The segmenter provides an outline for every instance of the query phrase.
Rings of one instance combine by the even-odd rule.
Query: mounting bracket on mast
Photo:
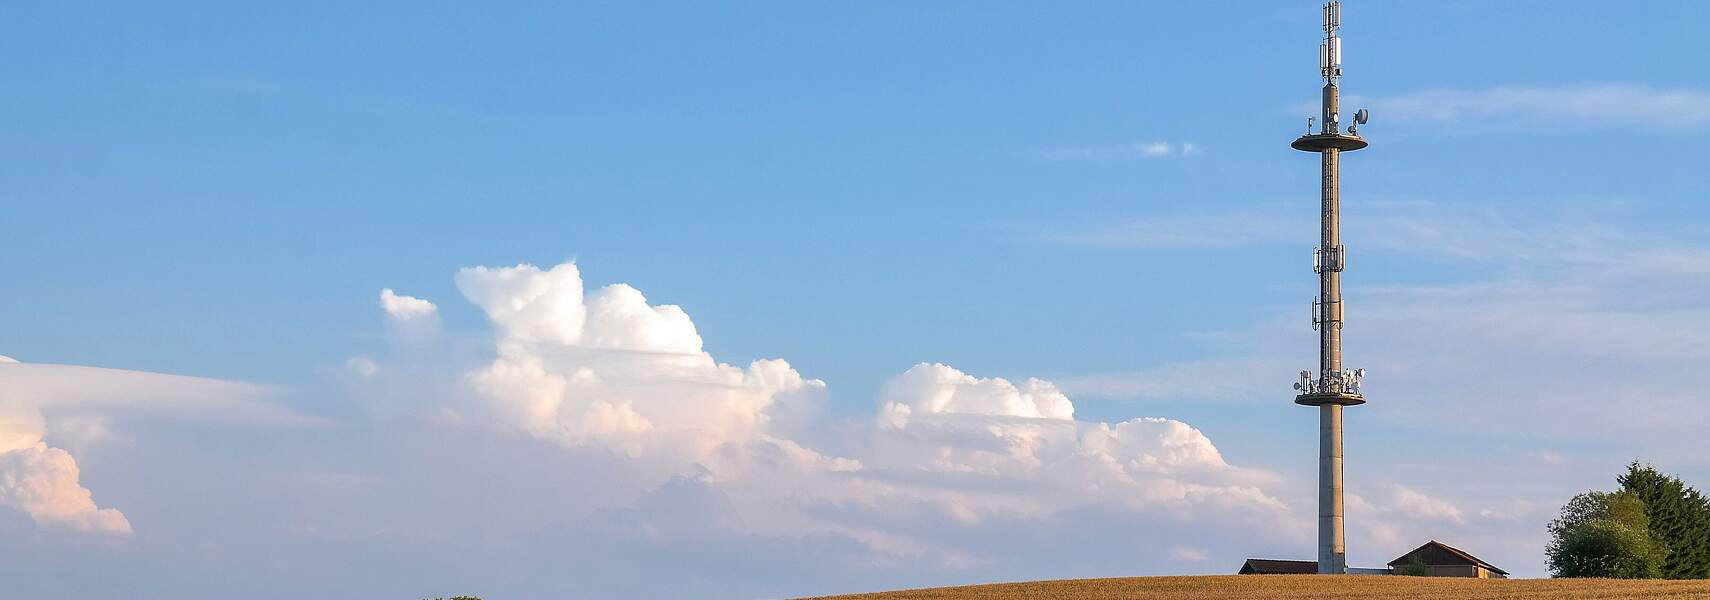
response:
[[[1338,301],[1324,302],[1321,298],[1315,297],[1311,306],[1311,316],[1312,326],[1315,331],[1323,327],[1341,329],[1343,325],[1342,303]]]
[[[1364,369],[1356,369],[1337,372],[1324,372],[1315,377],[1311,371],[1301,371],[1297,382],[1292,387],[1299,392],[1295,400],[1297,404],[1316,406],[1331,404],[1350,406],[1362,404],[1366,402],[1361,392],[1361,384],[1366,373]]]
[[[1314,253],[1313,268],[1315,273],[1334,272],[1340,272],[1344,270],[1346,265],[1346,257],[1345,246],[1339,245],[1332,248],[1320,247],[1315,249]]]

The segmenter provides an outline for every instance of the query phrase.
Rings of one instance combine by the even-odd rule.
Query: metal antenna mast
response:
[[[1340,152],[1360,150],[1368,143],[1357,135],[1357,125],[1365,124],[1368,114],[1364,109],[1357,112],[1346,133],[1342,133],[1338,102],[1338,82],[1341,75],[1340,2],[1334,0],[1323,6],[1325,39],[1320,48],[1320,69],[1324,80],[1319,132],[1313,133],[1309,118],[1308,133],[1292,142],[1291,148],[1321,154],[1321,244],[1314,252],[1314,269],[1320,280],[1320,295],[1312,304],[1312,323],[1320,338],[1320,360],[1318,372],[1302,371],[1294,388],[1299,391],[1295,403],[1319,408],[1320,453],[1317,569],[1319,574],[1345,574],[1346,567],[1343,501],[1343,444],[1342,407],[1366,403],[1359,389],[1364,370],[1344,370],[1341,353],[1341,331],[1344,321],[1340,276],[1347,264],[1345,249],[1340,242],[1338,164]]]

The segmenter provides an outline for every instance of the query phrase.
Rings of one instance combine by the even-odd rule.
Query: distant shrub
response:
[[[1411,559],[1407,565],[1397,570],[1395,574],[1407,576],[1429,576],[1429,569],[1421,556],[1415,555]]]
[[[1613,493],[1590,491],[1576,496],[1562,508],[1560,516],[1547,526],[1552,538],[1546,549],[1547,564],[1555,577],[1589,577],[1634,579],[1662,577],[1668,549],[1652,532],[1644,504],[1638,495],[1625,491]]]

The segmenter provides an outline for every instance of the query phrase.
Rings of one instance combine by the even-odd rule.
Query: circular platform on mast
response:
[[[1320,392],[1308,394],[1300,394],[1296,398],[1294,403],[1309,406],[1321,406],[1334,404],[1345,406],[1352,406],[1366,403],[1363,395],[1341,392]]]
[[[1298,150],[1313,152],[1321,152],[1326,149],[1332,148],[1344,151],[1352,151],[1364,148],[1369,144],[1362,138],[1354,135],[1342,134],[1316,134],[1303,136],[1291,143],[1291,147]]]

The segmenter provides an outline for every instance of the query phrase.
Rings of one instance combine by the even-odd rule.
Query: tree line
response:
[[[1617,479],[1620,489],[1611,492],[1589,491],[1575,496],[1547,526],[1551,539],[1546,549],[1547,563],[1553,577],[1578,577],[1697,579],[1710,578],[1710,499],[1674,476],[1658,472],[1654,467],[1635,462]]]

